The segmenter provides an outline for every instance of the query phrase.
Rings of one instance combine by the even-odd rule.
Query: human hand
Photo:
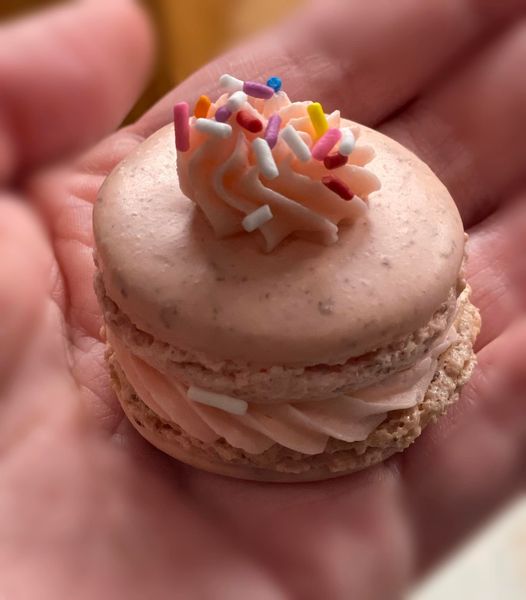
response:
[[[68,169],[29,179],[29,165],[47,156],[44,144],[40,156],[24,162],[29,192],[26,205],[5,200],[0,205],[2,257],[10,257],[0,263],[0,332],[1,434],[0,475],[0,594],[10,598],[247,598],[331,598],[389,599],[401,597],[409,584],[525,484],[526,416],[526,375],[521,351],[526,341],[526,264],[526,192],[522,165],[526,142],[519,130],[526,119],[526,58],[524,2],[448,0],[377,2],[322,2],[290,30],[282,29],[229,54],[192,77],[136,124],[112,136]],[[124,418],[109,387],[99,332],[102,321],[92,289],[91,208],[105,175],[143,138],[170,120],[173,102],[207,92],[223,71],[252,78],[280,74],[293,98],[318,98],[327,109],[341,108],[344,115],[382,130],[415,151],[438,173],[456,200],[470,236],[468,271],[475,304],[482,310],[483,328],[478,343],[479,366],[457,405],[405,453],[365,472],[322,483],[277,485],[231,480],[194,470],[157,452],[137,435]],[[107,111],[123,112],[125,103],[90,117],[99,134],[109,125]],[[128,63],[115,65],[119,85],[133,90]],[[45,237],[36,225],[41,218],[49,237]]]

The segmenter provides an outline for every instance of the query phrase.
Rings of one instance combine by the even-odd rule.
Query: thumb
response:
[[[128,0],[112,0],[108,2],[80,2],[70,3],[0,27],[0,179],[0,183],[26,169],[60,157],[69,152],[77,151],[94,142],[117,126],[132,106],[145,81],[152,62],[152,38],[148,22],[138,5]]]

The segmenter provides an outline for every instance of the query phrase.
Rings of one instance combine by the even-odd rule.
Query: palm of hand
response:
[[[413,149],[434,168],[456,197],[470,236],[468,274],[483,319],[478,370],[455,408],[403,455],[367,472],[319,484],[269,485],[230,480],[199,472],[162,456],[139,438],[123,418],[108,384],[99,334],[101,319],[92,290],[91,207],[104,176],[141,139],[169,120],[172,95],[134,126],[111,137],[71,168],[33,179],[24,206],[5,197],[0,201],[1,263],[0,361],[2,453],[0,457],[0,596],[38,598],[167,598],[246,598],[248,589],[253,598],[397,598],[418,571],[434,560],[524,483],[526,382],[520,350],[525,344],[526,267],[520,260],[526,249],[526,201],[520,182],[524,140],[514,130],[525,118],[526,85],[520,76],[526,57],[520,26],[467,55],[489,30],[490,15],[477,19],[436,2],[436,21],[423,27],[416,0],[390,12],[414,35],[396,39],[388,23],[356,5],[353,14],[366,34],[384,37],[382,52],[354,44],[352,65],[326,67],[353,41],[339,41],[317,20],[318,54],[315,78],[328,93],[319,100],[359,121],[374,125]],[[293,97],[319,97],[318,87],[303,79],[294,64],[313,47],[299,37],[282,42],[280,67],[272,69],[276,48],[259,41],[243,53],[234,53],[188,81],[175,95],[189,98],[206,88],[225,63],[238,75],[255,71],[242,57],[257,55],[264,74],[281,73]],[[434,43],[443,26],[455,23],[447,49],[438,52]],[[465,63],[446,80],[439,74],[465,53]],[[387,79],[393,66],[404,64],[395,80]],[[429,55],[423,63],[413,54],[420,48]],[[45,236],[37,222],[42,218],[50,237]]]

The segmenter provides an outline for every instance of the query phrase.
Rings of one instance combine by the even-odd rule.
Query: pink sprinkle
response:
[[[277,113],[270,116],[268,120],[267,126],[264,135],[264,137],[268,144],[271,149],[275,146],[277,142],[281,124],[281,117]]]
[[[175,105],[173,110],[174,120],[176,150],[183,152],[188,151],[190,146],[189,135],[189,104],[186,102],[180,102]]]
[[[328,154],[340,139],[342,135],[340,129],[333,128],[328,130],[327,130],[325,134],[315,143],[312,149],[312,155],[315,160],[323,161]]]
[[[219,122],[225,122],[229,119],[232,114],[232,112],[228,109],[226,105],[223,106],[219,108],[218,108],[215,114],[215,120]]]
[[[274,89],[267,85],[256,82],[246,81],[243,86],[243,91],[249,96],[256,98],[267,99],[271,98],[275,94]]]

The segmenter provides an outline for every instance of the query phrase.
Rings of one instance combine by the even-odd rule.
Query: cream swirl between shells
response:
[[[266,100],[248,96],[239,109],[263,124],[260,133],[253,133],[240,125],[233,112],[227,123],[218,123],[213,119],[218,110],[225,107],[230,96],[226,93],[208,108],[206,121],[215,124],[221,136],[199,129],[196,117],[189,118],[188,150],[178,152],[177,168],[182,192],[200,207],[218,237],[225,237],[240,233],[262,236],[265,251],[270,252],[289,236],[294,235],[327,245],[337,242],[339,226],[353,222],[367,211],[367,195],[380,188],[380,182],[375,175],[364,167],[374,156],[373,148],[358,142],[348,157],[346,164],[329,171],[323,161],[313,159],[300,161],[280,134],[270,153],[279,174],[272,178],[265,177],[259,166],[253,143],[256,138],[261,138],[272,115],[279,115],[281,132],[290,125],[311,151],[317,137],[306,109],[312,102],[292,102],[282,90]],[[257,228],[253,234],[246,233],[242,220],[262,207],[266,207],[271,217]],[[352,192],[352,198],[345,200],[323,183],[322,178],[337,174],[337,179]],[[336,111],[326,116],[329,129],[340,129],[340,112]],[[359,139],[359,126],[351,128],[353,136]],[[340,142],[332,149],[337,153]]]
[[[190,435],[204,443],[212,443],[223,437],[233,447],[239,448],[250,454],[260,454],[277,443],[287,448],[309,455],[323,453],[330,438],[350,442],[362,441],[385,420],[389,412],[413,407],[421,402],[435,373],[440,355],[456,340],[456,332],[453,325],[429,350],[426,355],[412,366],[366,388],[346,393],[340,397],[321,401],[305,401],[300,403],[262,404],[249,403],[248,408],[244,414],[233,414],[221,409],[190,400],[188,396],[188,389],[179,382],[155,369],[129,351],[108,328],[107,334],[119,364],[126,374],[128,380],[144,403],[164,421],[175,423]]]

